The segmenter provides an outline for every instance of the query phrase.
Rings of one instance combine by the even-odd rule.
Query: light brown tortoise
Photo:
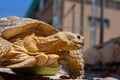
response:
[[[4,27],[6,28],[2,31],[0,41],[0,66],[3,67],[8,67],[12,68],[17,67],[24,67],[43,66],[48,66],[53,67],[58,66],[59,62],[62,60],[66,61],[68,64],[69,72],[71,77],[74,78],[75,78],[84,73],[84,62],[82,57],[81,50],[83,47],[84,43],[84,39],[81,35],[72,33],[70,32],[60,31],[56,29],[55,29],[50,25],[41,21],[28,18],[21,18],[13,16],[9,16],[11,17],[1,18],[0,21],[0,27]]]

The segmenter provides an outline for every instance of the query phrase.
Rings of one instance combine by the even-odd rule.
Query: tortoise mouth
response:
[[[84,46],[84,43],[80,42],[75,42],[73,43],[78,44]]]

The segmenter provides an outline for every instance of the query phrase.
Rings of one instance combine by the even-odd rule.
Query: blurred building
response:
[[[33,2],[31,6],[26,15],[26,17],[29,17],[38,19],[46,22],[53,25],[56,28],[61,29],[59,30],[71,31],[75,33],[80,33],[80,31],[83,31],[83,34],[82,34],[85,38],[86,39],[86,43],[85,45],[86,47],[90,47],[91,31],[91,18],[93,13],[92,12],[92,4],[91,0],[83,0],[85,3],[83,9],[84,7],[84,12],[82,15],[81,10],[82,0],[37,0],[33,0]],[[107,41],[112,38],[119,37],[120,35],[120,23],[119,25],[120,17],[120,0],[105,0],[104,17],[104,42]],[[94,0],[98,2],[94,3],[96,4],[95,9],[96,14],[95,15],[96,26],[95,37],[95,44],[99,44],[99,39],[100,31],[99,33],[100,27],[100,4],[99,0]],[[82,22],[83,22],[82,28],[81,29],[81,24],[82,16],[85,16],[82,18],[84,18]]]

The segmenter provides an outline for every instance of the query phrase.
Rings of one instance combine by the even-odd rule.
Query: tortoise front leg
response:
[[[14,68],[27,67],[31,67],[35,66],[35,65],[37,61],[35,57],[33,56],[31,57],[30,57],[27,59],[21,62],[14,64],[6,66],[6,67],[10,68]]]
[[[59,58],[59,56],[55,54],[50,54],[40,53],[40,54],[36,56],[37,61],[36,66],[45,66],[54,67],[59,66],[57,62],[57,61]]]

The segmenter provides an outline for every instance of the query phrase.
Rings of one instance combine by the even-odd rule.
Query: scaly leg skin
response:
[[[70,59],[70,62],[68,59],[68,63],[69,73],[72,78],[75,79],[80,76],[83,76],[84,71],[83,66],[83,62],[80,66],[80,64],[78,64],[78,62],[73,59]],[[81,63],[81,62],[80,61],[80,63]]]
[[[23,42],[22,41],[14,42],[16,43],[11,43],[8,41],[0,37],[0,67],[6,67],[13,68],[17,67],[15,68],[20,67],[27,67],[34,66],[36,62],[36,58],[34,57],[32,57],[25,53],[25,50],[23,46]]]
[[[37,61],[36,65],[39,66],[44,66],[55,67],[59,66],[57,62],[57,61],[59,58],[59,56],[55,54],[50,54],[40,53],[40,54],[36,56]]]
[[[38,55],[29,57],[29,58],[24,60],[24,61],[14,64],[8,66],[6,67],[13,68],[25,67],[29,67],[40,66],[46,66],[55,67],[59,65],[55,62],[58,60],[59,56],[55,54],[50,54],[46,55],[45,53],[39,53]]]
[[[31,57],[21,62],[14,64],[6,66],[6,67],[10,68],[14,68],[27,67],[31,67],[35,66],[35,65],[37,61],[35,57]]]
[[[10,50],[11,50],[12,45],[13,44],[8,41],[0,37],[0,67],[3,67],[4,64],[7,64],[5,63],[6,59],[5,57]]]
[[[82,50],[73,50],[69,51],[69,57],[67,57],[68,59],[67,58],[69,70],[70,74],[71,77],[72,75],[72,78],[79,78],[80,76],[83,77],[84,75],[84,62],[83,57],[81,51]],[[73,66],[74,64],[74,68]]]
[[[82,53],[81,55],[80,50],[73,50],[71,51],[62,51],[57,53],[60,57],[59,61],[63,60],[67,62],[68,64],[69,71],[70,77],[72,77],[74,79],[80,77],[78,76],[83,76],[84,72],[84,62],[82,57]]]
[[[36,56],[37,61],[36,66],[42,66],[46,64],[48,60],[48,56],[44,53],[41,52],[41,53]]]
[[[8,41],[0,37],[0,58],[1,60],[3,56],[7,54],[7,52],[11,49],[12,45],[13,44]]]

